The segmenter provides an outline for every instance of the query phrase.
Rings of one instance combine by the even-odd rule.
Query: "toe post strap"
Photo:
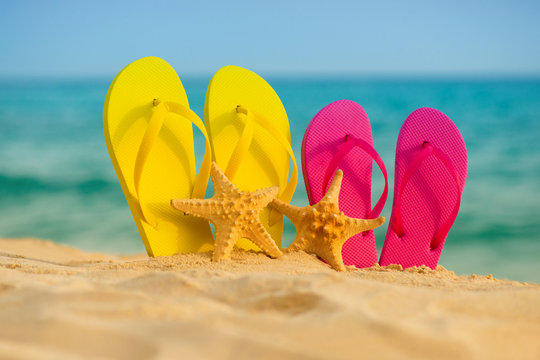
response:
[[[280,193],[277,198],[285,202],[289,203],[291,200],[295,191],[298,179],[298,169],[295,157],[290,142],[279,129],[274,126],[266,117],[253,110],[247,108],[241,105],[237,105],[235,110],[238,115],[245,118],[243,131],[226,167],[225,173],[229,179],[233,179],[241,163],[248,151],[253,139],[256,125],[260,126],[274,138],[287,152],[292,162],[293,167],[291,175],[285,187]],[[270,226],[283,217],[279,212],[272,210],[270,214]]]
[[[178,103],[155,98],[152,102],[153,112],[140,144],[135,162],[134,171],[134,188],[135,192],[134,197],[137,201],[139,205],[139,210],[144,221],[154,227],[158,226],[156,218],[141,199],[144,199],[144,194],[141,194],[140,187],[141,180],[147,161],[162,128],[167,114],[172,113],[176,114],[182,118],[191,122],[201,131],[205,138],[206,143],[206,147],[202,163],[197,176],[194,182],[191,198],[204,198],[210,173],[211,163],[211,157],[209,137],[204,124],[197,114],[187,107]]]
[[[457,172],[450,158],[440,149],[425,140],[419,150],[415,155],[406,170],[399,188],[395,196],[395,209],[393,219],[391,226],[399,238],[403,237],[405,233],[403,224],[403,220],[401,210],[401,202],[403,193],[409,181],[420,166],[429,156],[434,156],[442,162],[453,178],[457,191],[457,195],[454,207],[447,219],[435,234],[432,239],[430,245],[430,249],[434,250],[440,245],[452,226],[456,218],[459,211],[461,200],[461,186]]]
[[[350,135],[346,135],[343,142],[337,146],[336,152],[327,168],[323,181],[323,194],[325,193],[332,177],[335,173],[345,157],[355,148],[360,148],[370,156],[376,163],[379,167],[384,177],[385,185],[383,192],[376,204],[366,217],[368,219],[375,219],[380,215],[387,199],[388,191],[388,178],[386,169],[382,159],[373,147],[373,146],[364,140]]]

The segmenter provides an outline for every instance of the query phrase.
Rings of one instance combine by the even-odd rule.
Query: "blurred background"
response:
[[[220,67],[231,64],[247,67],[264,77],[277,91],[289,115],[293,147],[299,160],[303,132],[313,116],[325,105],[339,99],[351,99],[363,105],[371,120],[375,147],[386,163],[392,185],[394,156],[398,130],[409,113],[421,106],[435,107],[448,115],[460,129],[468,148],[469,172],[459,215],[447,239],[440,263],[459,274],[492,274],[497,277],[540,282],[540,24],[540,3],[533,1],[456,1],[452,2],[412,1],[335,1],[288,1],[257,3],[250,1],[153,1],[78,2],[66,1],[0,1],[0,237],[33,237],[49,239],[95,252],[130,253],[145,251],[106,150],[102,125],[102,111],[107,89],[116,74],[127,64],[144,56],[160,56],[180,73],[193,110],[203,117],[204,97],[209,80]],[[302,206],[308,204],[304,185],[300,182],[292,203]],[[374,201],[382,190],[382,177],[374,170]],[[387,227],[386,223],[375,232],[380,252]],[[287,222],[284,243],[289,244],[294,237],[294,227]],[[390,216],[392,190],[383,215]],[[198,138],[199,149],[202,156],[203,144]]]

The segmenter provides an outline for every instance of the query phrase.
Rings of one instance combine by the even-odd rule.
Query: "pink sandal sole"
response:
[[[429,108],[420,108],[411,113],[403,124],[398,137],[396,150],[394,196],[392,212],[380,259],[380,265],[399,264],[406,267],[426,265],[434,270],[436,267],[448,233],[459,211],[460,201],[467,175],[468,159],[464,140],[454,123],[442,112]]]
[[[347,100],[341,100],[332,103],[323,108],[311,121],[305,133],[302,146],[302,163],[304,178],[310,204],[316,203],[322,199],[337,169],[342,169],[344,173],[339,199],[340,209],[348,216],[358,218],[377,218],[385,203],[388,190],[386,170],[382,161],[374,149],[370,122],[363,108],[357,103]],[[344,245],[342,251],[343,260],[346,265],[354,265],[360,268],[371,266],[377,262],[377,255],[374,232],[371,230],[351,237]],[[374,159],[385,175],[386,187],[375,208],[371,209],[371,187],[372,165]]]

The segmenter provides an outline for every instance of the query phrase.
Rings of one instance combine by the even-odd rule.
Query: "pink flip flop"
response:
[[[454,123],[443,112],[430,108],[420,108],[411,113],[403,124],[398,137],[396,152],[395,169],[394,199],[390,221],[380,259],[380,265],[399,264],[406,267],[425,265],[433,269],[436,267],[448,233],[459,211],[461,197],[466,180],[468,163],[467,152],[463,138]]]
[[[370,124],[367,114],[359,104],[348,100],[341,100],[332,103],[323,108],[311,121],[305,133],[302,146],[302,163],[304,178],[310,204],[316,203],[322,199],[336,171],[341,168],[344,174],[339,199],[340,209],[348,216],[356,218],[372,219],[378,217],[384,206],[388,191],[387,173],[383,161],[374,149]],[[370,230],[352,237],[344,245],[342,251],[343,260],[346,265],[354,265],[361,268],[371,266],[377,262],[377,253],[374,232]],[[372,165],[373,160],[380,167],[385,179],[385,188],[375,207],[371,210],[371,187]]]

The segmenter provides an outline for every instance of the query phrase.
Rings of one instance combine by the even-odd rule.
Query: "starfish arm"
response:
[[[345,271],[346,269],[342,259],[341,246],[332,246],[328,247],[320,248],[314,253],[324,260],[334,269],[338,271]]]
[[[338,169],[335,174],[331,183],[325,195],[321,201],[321,202],[325,202],[325,201],[338,204],[338,202],[340,190],[341,185],[343,176],[343,171],[340,169]]]
[[[230,257],[231,252],[235,245],[237,236],[236,236],[234,228],[225,224],[220,223],[215,225],[215,237],[214,250],[212,260],[216,262],[226,258]]]
[[[342,258],[341,250],[343,243],[347,240],[339,238],[332,241],[326,241],[322,238],[322,234],[317,234],[313,237],[312,235],[311,240],[303,239],[299,241],[295,240],[287,250],[290,251],[296,251],[300,250],[310,254],[314,254],[325,261],[334,269],[338,271],[344,271],[345,267]]]
[[[377,228],[385,222],[385,218],[382,216],[376,219],[361,219],[347,218],[345,226],[345,230],[348,236],[351,237],[359,233]]]
[[[278,248],[275,242],[267,231],[261,223],[258,220],[253,226],[246,230],[246,234],[248,239],[258,246],[264,253],[273,258],[281,257],[282,253],[281,250]]]
[[[301,233],[298,233],[293,241],[289,247],[287,247],[286,252],[292,252],[296,251],[305,250],[306,248],[306,241],[304,237]]]
[[[224,173],[218,166],[216,162],[212,162],[212,165],[210,175],[212,179],[213,184],[215,193],[224,193],[239,192],[238,188],[230,181]]]
[[[171,202],[171,206],[180,211],[199,217],[209,220],[213,220],[216,214],[218,202],[213,199],[172,199]]]
[[[279,192],[279,187],[277,186],[272,186],[274,187],[265,188],[251,192],[252,197],[254,198],[257,205],[254,207],[261,209],[265,207],[269,203],[273,200],[275,199]]]
[[[274,199],[270,204],[271,208],[276,210],[281,213],[287,216],[291,221],[298,231],[301,224],[304,218],[303,213],[305,208],[298,207],[284,202],[278,199]]]

